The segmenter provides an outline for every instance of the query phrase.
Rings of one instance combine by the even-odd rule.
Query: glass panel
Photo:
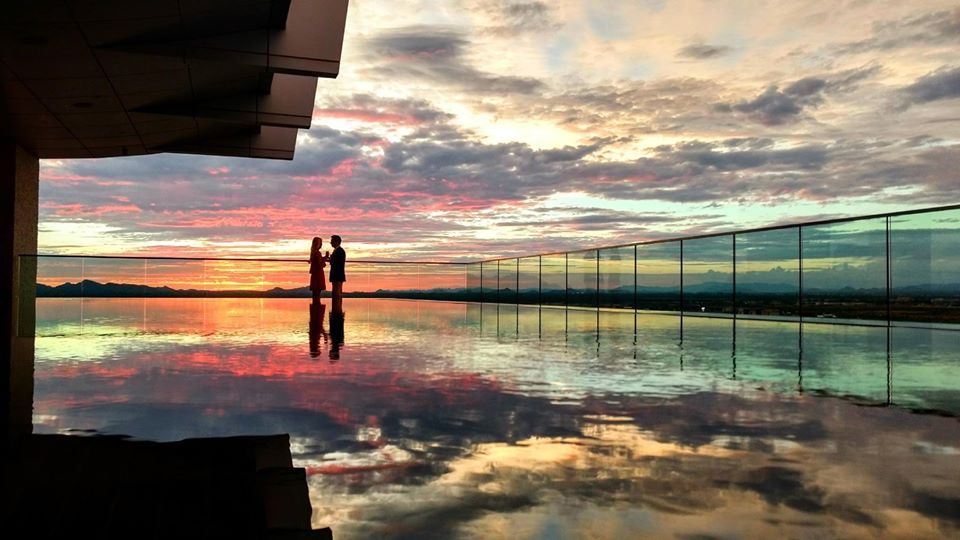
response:
[[[573,252],[568,254],[568,306],[597,307],[597,250]]]
[[[526,304],[540,304],[540,256],[519,258],[519,276],[518,299],[519,303]]]
[[[480,319],[480,335],[486,337],[496,337],[499,332],[499,320],[498,311],[500,306],[486,300],[481,306]],[[484,263],[484,270],[486,273],[486,267],[488,263]]]
[[[365,263],[365,270],[369,276],[367,283],[350,286],[362,286],[369,295],[379,297],[408,298],[416,298],[421,288],[420,272],[417,264]],[[350,283],[353,272],[348,269],[347,275],[348,283]]]
[[[956,384],[960,379],[960,338],[955,331],[950,330],[923,328],[895,328],[891,329],[892,352],[892,402],[898,405],[917,409],[953,412],[960,411],[960,387]]]
[[[474,263],[466,265],[466,282],[467,294],[466,299],[469,301],[476,302],[481,301],[481,263]]]
[[[803,316],[829,322],[838,320],[885,321],[887,313],[886,298],[886,218],[874,218],[872,219],[802,228],[802,259]]]
[[[684,371],[696,373],[700,376],[715,379],[717,374],[721,374],[727,378],[733,377],[735,363],[734,334],[735,321],[731,319],[723,319],[711,317],[684,317],[683,322],[681,347]]]
[[[419,278],[418,294],[413,297],[433,300],[452,301],[462,300],[464,296],[464,286],[465,278],[463,266],[450,264],[418,264]]]
[[[104,333],[124,333],[142,330],[144,321],[145,261],[141,259],[110,259],[84,257],[83,262],[83,278],[80,295],[84,297],[82,317],[82,325],[96,325]],[[101,298],[131,298],[128,301],[102,302]]]
[[[598,342],[598,311],[594,308],[585,309],[583,308],[571,308],[566,311],[566,334],[568,344],[572,347],[583,347],[585,351],[596,351]]]
[[[567,317],[567,310],[562,307],[552,307],[548,306],[541,309],[540,314],[540,334],[543,338],[562,336],[566,333]]]
[[[756,381],[773,390],[791,392],[799,385],[800,354],[800,324],[796,322],[776,322],[764,320],[738,320],[735,326],[734,350],[735,354],[734,374],[737,379]]]
[[[877,403],[885,403],[888,397],[887,370],[887,329],[859,325],[817,324],[803,323],[801,385],[804,391],[815,391],[830,395],[847,397]]]
[[[566,302],[566,259],[565,255],[549,255],[541,257],[541,303],[545,305],[558,305],[563,306]]]
[[[377,289],[376,284],[379,271],[390,271],[378,264],[362,263],[351,263],[347,271],[347,278],[350,285],[350,290],[355,294],[366,296],[374,296],[374,293]]]
[[[478,303],[474,302],[466,305],[465,327],[472,332],[479,333],[481,326],[482,306]],[[479,272],[479,263],[475,265],[477,268],[476,272]],[[479,292],[476,293],[478,296]]]
[[[680,241],[637,246],[637,309],[645,310],[679,312],[681,308],[680,279]]]
[[[205,261],[199,260],[145,259],[143,263],[143,276],[142,281],[146,289],[145,293],[151,296],[164,297],[166,291],[169,295],[203,297],[206,288],[205,273]],[[168,291],[164,288],[174,289],[174,291]]]
[[[194,260],[146,259],[144,261],[146,295],[159,299],[145,302],[143,313],[143,329],[147,332],[186,332],[207,330],[203,297],[206,296],[205,261]],[[172,296],[176,300],[163,299]]]
[[[264,290],[268,292],[268,296],[275,297],[309,297],[309,264],[305,258],[303,262],[271,261],[261,263]],[[345,290],[355,291],[353,265],[348,263],[346,270],[348,274],[348,280],[345,285]]]
[[[142,296],[144,292],[145,268],[143,259],[113,259],[84,257],[83,264],[82,296],[89,297]]]
[[[491,262],[484,262],[482,265],[482,301],[488,303],[495,303],[497,295],[498,277],[497,271],[498,263],[495,261]]]
[[[540,307],[536,305],[520,305],[518,311],[518,335],[522,338],[530,339],[535,338],[541,334],[541,329]]]
[[[800,283],[799,260],[799,228],[791,228],[779,230],[740,234],[736,234],[736,299],[737,313],[745,317],[759,318],[799,317],[799,287]]]
[[[518,300],[517,292],[518,266],[518,259],[508,259],[499,261],[499,287],[498,302],[509,304],[516,304]]]
[[[234,296],[239,292],[248,293],[252,291],[264,291],[264,282],[261,261],[251,261],[215,260],[211,259],[205,261],[205,288],[211,293],[207,296]]]
[[[82,298],[80,284],[83,279],[83,258],[49,257],[37,256],[36,261],[36,292],[37,296],[36,307],[36,336],[79,334],[81,328]],[[21,335],[28,335],[27,329],[21,329]]]
[[[892,217],[890,234],[891,278],[891,319],[895,321],[912,321],[937,324],[945,323],[960,324],[960,209]]]
[[[503,302],[501,299],[501,303],[497,305],[498,330],[497,334],[501,337],[510,337],[514,338],[518,336],[518,311],[519,305],[513,302]]]
[[[621,359],[627,358],[633,355],[634,331],[635,316],[632,310],[600,310],[599,315],[599,332],[601,345],[608,352],[618,351]]]
[[[733,289],[732,236],[715,237],[685,240],[683,244],[683,308],[685,313],[696,314],[733,314]]]
[[[635,292],[634,281],[635,276],[634,261],[634,246],[599,249],[600,307],[634,309]]]

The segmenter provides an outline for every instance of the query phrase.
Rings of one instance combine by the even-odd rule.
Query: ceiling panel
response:
[[[298,128],[310,127],[317,78],[337,75],[347,0],[59,0],[41,0],[0,10],[0,58],[0,134],[14,137],[19,144],[45,158],[126,155],[173,151],[290,159],[295,148]]]

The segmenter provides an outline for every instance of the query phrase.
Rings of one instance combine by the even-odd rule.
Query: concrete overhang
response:
[[[0,8],[0,138],[9,139],[40,158],[80,158],[134,155],[170,152],[285,159],[293,158],[298,130],[310,126],[318,77],[333,78],[338,74],[348,0],[16,0]]]

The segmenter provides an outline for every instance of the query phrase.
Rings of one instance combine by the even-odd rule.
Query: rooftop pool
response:
[[[332,314],[329,299],[317,306],[304,299],[65,299],[38,298],[33,427],[36,433],[105,434],[160,441],[197,437],[289,433],[295,466],[307,468],[314,527],[332,527],[336,539],[401,538],[798,538],[939,538],[960,536],[960,332],[952,330],[761,321],[509,305],[345,298],[343,317]]]

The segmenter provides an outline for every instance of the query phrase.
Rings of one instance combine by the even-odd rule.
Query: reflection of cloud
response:
[[[909,533],[945,536],[956,533],[958,425],[955,419],[916,415],[892,408],[857,407],[839,400],[753,390],[756,384],[724,380],[710,365],[699,372],[690,355],[729,355],[730,321],[688,322],[686,372],[675,365],[676,317],[644,318],[641,360],[623,361],[630,349],[597,348],[593,312],[572,312],[568,341],[477,338],[461,304],[377,301],[348,304],[350,346],[336,365],[309,359],[306,302],[230,300],[178,311],[176,301],[135,306],[120,301],[113,312],[98,301],[86,306],[88,349],[77,349],[75,340],[39,339],[36,386],[38,429],[89,427],[153,439],[216,434],[290,432],[296,463],[309,467],[316,525],[333,525],[338,537],[502,537],[503,531],[536,537],[555,530],[598,537],[717,534],[746,537],[814,535],[832,537],[905,536]],[[823,378],[829,369],[855,373],[884,356],[856,360],[868,340],[851,340],[846,349],[817,358],[817,344],[856,331],[819,328],[805,342],[805,370]],[[753,322],[738,339],[740,369],[756,369],[759,377],[795,376],[793,362],[781,369],[764,364],[761,356],[784,341],[782,332]],[[99,335],[119,327],[123,318],[142,329],[144,308],[177,332],[166,336],[158,322],[136,340]],[[621,320],[620,337],[632,340],[633,316]],[[759,359],[741,352],[749,346],[764,351]]]

